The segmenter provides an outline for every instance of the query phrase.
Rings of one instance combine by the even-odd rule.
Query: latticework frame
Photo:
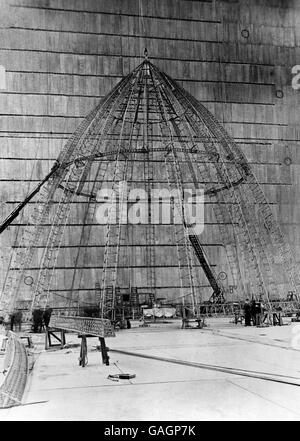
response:
[[[79,294],[85,283],[83,264],[95,260],[89,275],[100,287],[102,315],[107,317],[114,307],[116,289],[123,284],[131,286],[137,283],[132,279],[130,259],[134,261],[134,254],[128,252],[134,232],[134,226],[123,223],[119,214],[110,209],[109,219],[115,216],[115,222],[106,223],[91,256],[90,240],[97,225],[98,192],[105,186],[113,190],[119,204],[126,203],[128,190],[140,185],[148,194],[157,184],[155,177],[158,173],[168,190],[178,195],[174,208],[181,219],[182,223],[169,226],[177,254],[177,272],[180,282],[180,297],[194,306],[203,299],[201,287],[197,281],[201,268],[194,256],[189,237],[193,233],[188,226],[182,209],[183,194],[186,187],[196,192],[202,188],[212,209],[210,214],[218,227],[219,240],[224,248],[230,280],[240,297],[263,296],[267,299],[285,297],[288,291],[299,292],[299,281],[292,252],[281,230],[247,159],[239,147],[209,111],[168,76],[159,71],[147,58],[130,74],[122,80],[100,104],[87,116],[67,143],[58,158],[60,167],[39,193],[27,228],[13,251],[1,298],[0,310],[12,311],[20,299],[30,300],[32,309],[49,302],[57,284],[64,284],[65,280],[57,281],[56,268],[63,252],[65,226],[72,216],[75,201],[77,201],[83,221],[71,268],[65,305],[69,305],[80,298]],[[144,276],[148,291],[156,293],[157,277],[156,231],[149,213],[144,232],[147,246],[144,264]],[[33,267],[38,268],[31,284],[24,284]],[[223,269],[224,263],[219,263],[218,272]],[[120,186],[120,182],[126,182],[127,188]]]

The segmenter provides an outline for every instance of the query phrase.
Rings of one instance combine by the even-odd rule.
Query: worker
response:
[[[9,330],[11,325],[11,321],[9,313],[5,313],[4,316],[3,324],[5,328],[5,330]]]
[[[245,322],[245,326],[251,326],[251,306],[248,298],[246,298],[244,305],[244,312]]]
[[[33,313],[33,332],[36,333],[40,333],[42,329],[43,323],[43,311],[40,309],[34,309],[32,315]]]
[[[261,324],[262,305],[260,301],[256,301],[255,304],[255,318],[256,324],[257,326]]]
[[[15,312],[14,317],[14,323],[17,331],[18,329],[19,333],[21,331],[22,319],[22,311],[19,310]]]
[[[13,331],[14,331],[15,317],[15,313],[13,312],[10,316],[10,330]]]
[[[2,333],[3,335],[5,330],[4,321],[4,317],[2,316],[0,316],[0,336]]]
[[[251,317],[253,324],[253,326],[256,326],[256,302],[254,298],[252,298],[250,306]]]
[[[47,329],[49,325],[52,312],[52,308],[49,307],[49,305],[47,305],[45,311],[43,313],[43,317],[44,323],[46,327]]]

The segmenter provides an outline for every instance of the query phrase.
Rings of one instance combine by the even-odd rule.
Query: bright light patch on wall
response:
[[[4,67],[0,65],[0,90],[2,90],[6,89],[6,72]]]

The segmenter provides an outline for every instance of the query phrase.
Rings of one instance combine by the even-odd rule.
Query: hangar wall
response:
[[[203,1],[189,0],[2,0],[0,58],[0,63],[6,70],[6,85],[0,92],[0,216],[3,220],[17,204],[47,173],[65,142],[83,118],[115,84],[141,62],[145,46],[151,59],[159,68],[168,73],[211,110],[240,146],[251,163],[299,263],[300,259],[299,148],[298,108],[300,92],[292,88],[292,67],[300,63],[300,6],[296,0],[207,0]],[[76,246],[82,215],[80,208],[76,209],[67,227],[64,256],[59,263],[60,278],[54,291],[67,296],[73,258],[72,249]],[[164,241],[164,233],[160,230],[161,259],[157,259],[158,296],[174,298],[180,290],[172,267],[164,264],[172,244]],[[206,209],[206,222],[202,240],[211,262],[219,272],[228,270],[215,221],[210,214],[209,203]],[[1,237],[1,282],[8,266],[10,248],[14,241],[18,223],[23,219],[15,222]],[[87,277],[82,293],[87,295],[93,293],[95,281]],[[211,291],[203,274],[200,287],[206,298]],[[146,245],[140,241],[141,250]]]

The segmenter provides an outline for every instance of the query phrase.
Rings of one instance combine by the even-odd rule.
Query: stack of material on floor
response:
[[[156,307],[154,308],[148,308],[143,310],[144,316],[147,317],[151,317],[153,316],[159,318],[165,317],[166,318],[170,318],[175,317],[176,313],[176,308],[172,308],[168,307],[164,308],[165,307],[160,308]]]

